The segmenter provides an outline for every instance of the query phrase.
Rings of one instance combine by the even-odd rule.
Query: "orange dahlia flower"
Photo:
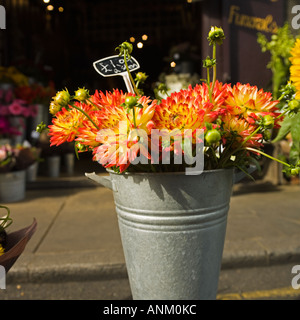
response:
[[[250,146],[255,146],[260,148],[262,145],[262,140],[263,136],[259,133],[254,134],[249,140],[249,138],[254,132],[257,128],[256,126],[252,125],[247,121],[236,116],[233,117],[227,114],[223,119],[223,128],[224,132],[223,137],[224,143],[225,145],[228,139],[229,143],[233,142],[231,146],[232,148],[236,148],[241,145],[245,142],[245,147]]]
[[[49,125],[49,133],[51,146],[57,146],[65,142],[70,142],[74,141],[79,132],[79,128],[82,126],[84,121],[87,121],[87,117],[83,113],[76,109],[70,106],[68,110],[66,108],[62,108],[62,110],[56,113],[56,114],[52,121],[52,125]],[[89,114],[94,107],[91,105],[80,103],[76,103],[76,106],[80,108]]]
[[[250,123],[253,123],[260,118],[258,117],[268,114],[275,116],[280,113],[277,113],[278,109],[277,107],[278,101],[272,100],[272,95],[270,92],[266,92],[262,89],[258,90],[257,86],[250,86],[250,84],[244,84],[238,83],[232,87],[228,86],[227,88],[228,92],[227,98],[225,99],[224,103],[227,107],[231,107],[234,114],[245,119]]]
[[[156,102],[144,96],[138,99],[138,103],[142,108],[135,107],[135,119],[133,119],[133,112],[127,113],[125,108],[121,105],[130,93],[124,94],[116,90],[113,94],[108,93],[104,97],[103,92],[99,94],[100,99],[93,101],[104,107],[95,113],[97,113],[101,129],[97,134],[96,140],[102,144],[94,150],[94,159],[107,168],[114,166],[119,167],[120,172],[126,170],[130,164],[139,156],[144,156],[146,160],[151,158],[148,151],[149,137],[150,131],[153,126],[152,118],[156,107]]]

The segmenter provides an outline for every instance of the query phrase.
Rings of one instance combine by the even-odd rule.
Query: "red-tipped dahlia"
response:
[[[223,138],[223,142],[225,145],[228,139],[229,143],[233,139],[236,141],[232,145],[233,149],[234,148],[238,147],[238,144],[242,144],[246,140],[244,147],[250,146],[254,146],[260,148],[262,145],[262,134],[258,133],[254,134],[250,139],[248,139],[251,134],[257,129],[257,126],[252,125],[248,122],[246,120],[242,119],[237,116],[232,116],[228,114],[223,119],[223,127],[224,133]]]
[[[181,91],[172,93],[170,96],[165,99],[163,99],[159,105],[157,105],[155,113],[152,120],[156,129],[166,129],[170,131],[177,129],[181,130],[188,129],[199,129],[203,127],[205,121],[205,117],[209,112],[212,108],[212,105],[206,105],[206,110],[202,104],[201,98],[192,96],[189,90],[181,90]],[[208,121],[213,119],[207,119]]]
[[[272,100],[272,95],[270,92],[266,92],[262,89],[258,90],[257,86],[250,86],[250,84],[244,84],[238,83],[232,87],[228,87],[228,95],[224,103],[228,107],[232,107],[235,115],[245,118],[248,122],[253,123],[254,121],[259,119],[259,116],[263,116],[269,114],[275,117],[279,115],[277,105],[279,101]],[[277,120],[275,124],[277,126]]]
[[[142,97],[136,102],[144,108],[135,107],[135,122],[133,119],[133,114],[132,110],[128,113],[121,104],[125,101],[126,97],[133,94],[124,94],[115,90],[113,94],[108,93],[106,95],[100,92],[98,100],[95,99],[99,105],[106,106],[97,111],[98,118],[101,122],[101,129],[97,135],[97,140],[102,144],[94,150],[94,159],[100,163],[106,168],[114,166],[119,167],[120,172],[126,170],[130,164],[137,156],[142,155],[149,159],[150,155],[148,152],[149,137],[150,129],[153,125],[151,121],[156,107],[156,102],[146,97]]]
[[[83,113],[76,109],[70,106],[69,110],[62,108],[62,110],[56,113],[55,118],[52,119],[52,125],[48,125],[50,130],[49,133],[50,138],[51,146],[55,145],[57,146],[65,142],[70,142],[74,140],[78,134],[78,129],[82,126],[83,122],[87,120],[87,117]],[[76,106],[82,109],[88,114],[93,108],[93,106],[80,103],[76,103]]]

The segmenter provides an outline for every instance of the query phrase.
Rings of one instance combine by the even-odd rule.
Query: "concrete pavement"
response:
[[[71,177],[65,176],[58,178],[41,177],[35,182],[28,184],[26,198],[22,201],[9,204],[14,222],[8,231],[13,231],[30,225],[35,217],[38,224],[37,230],[28,244],[24,252],[9,272],[7,276],[7,283],[33,282],[32,283],[48,282],[124,279],[127,275],[114,206],[112,192],[100,186],[89,180],[83,174]],[[242,182],[235,185],[231,200],[223,258],[222,269],[264,266],[270,266],[282,263],[291,263],[300,264],[300,184],[275,185],[267,182]]]

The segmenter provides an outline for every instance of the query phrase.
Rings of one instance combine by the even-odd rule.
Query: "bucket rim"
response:
[[[205,174],[208,173],[227,172],[231,171],[234,172],[235,168],[233,167],[229,167],[231,168],[224,168],[208,170],[203,170],[200,174],[196,175],[186,175],[186,172],[184,171],[164,172],[128,172],[118,173],[114,171],[111,169],[106,169],[106,170],[109,174],[113,174],[117,176],[129,176],[133,175],[138,176],[144,176],[166,175],[175,175],[194,176],[199,176],[203,174],[204,172]]]

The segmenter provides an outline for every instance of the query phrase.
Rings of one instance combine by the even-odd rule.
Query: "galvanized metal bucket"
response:
[[[22,170],[18,171],[14,171],[6,173],[1,173],[0,176],[0,202],[4,203],[9,202],[16,202],[24,199],[25,198],[26,186],[26,172],[25,170]]]
[[[199,175],[185,175],[185,173],[133,173],[119,174],[109,171],[109,176],[100,176],[93,174],[85,174],[90,178],[113,190],[114,198],[122,242],[133,299],[138,300],[189,300],[212,299],[216,298],[226,230],[228,212],[233,182],[233,170],[228,169],[205,171]]]

